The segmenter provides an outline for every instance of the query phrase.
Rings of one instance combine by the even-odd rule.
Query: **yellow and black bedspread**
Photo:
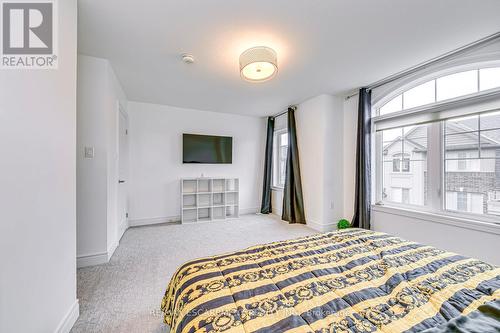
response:
[[[161,306],[165,321],[174,333],[215,332],[387,332],[418,332],[444,323],[460,315],[469,313],[485,303],[500,298],[500,269],[487,263],[405,240],[383,233],[359,229],[345,230],[256,246],[237,252],[190,261],[180,267],[171,279]]]

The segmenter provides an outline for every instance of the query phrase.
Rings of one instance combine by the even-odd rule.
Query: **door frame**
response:
[[[125,208],[126,212],[125,219],[125,225],[123,226],[121,218],[120,203],[120,188],[119,184],[120,176],[120,165],[121,161],[120,156],[120,146],[121,142],[120,135],[120,127],[121,117],[125,118],[127,125],[127,132],[129,125],[129,117],[127,112],[120,101],[117,101],[116,124],[117,131],[116,132],[117,137],[116,144],[117,142],[116,153],[116,161],[117,175],[115,185],[116,183],[117,189],[117,229],[116,229],[118,241],[119,242],[123,236],[125,232],[129,227],[128,206],[129,191],[128,190],[128,184],[127,184],[125,196]]]

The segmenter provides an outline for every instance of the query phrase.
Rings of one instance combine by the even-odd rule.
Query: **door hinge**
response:
[[[127,219],[129,217],[129,213],[127,211],[126,216]]]
[[[125,130],[125,135],[128,135],[128,129]]]

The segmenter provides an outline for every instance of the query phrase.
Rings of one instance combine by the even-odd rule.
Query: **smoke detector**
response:
[[[194,63],[194,57],[190,54],[185,53],[181,55],[182,59],[183,62],[187,64],[191,64]]]

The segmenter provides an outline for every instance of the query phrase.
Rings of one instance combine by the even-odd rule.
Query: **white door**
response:
[[[128,136],[128,119],[127,114],[120,109],[119,116],[119,157],[118,164],[119,168],[118,203],[118,219],[119,223],[118,230],[118,238],[122,235],[127,226],[128,212],[128,194],[127,187],[128,189],[129,161]]]

